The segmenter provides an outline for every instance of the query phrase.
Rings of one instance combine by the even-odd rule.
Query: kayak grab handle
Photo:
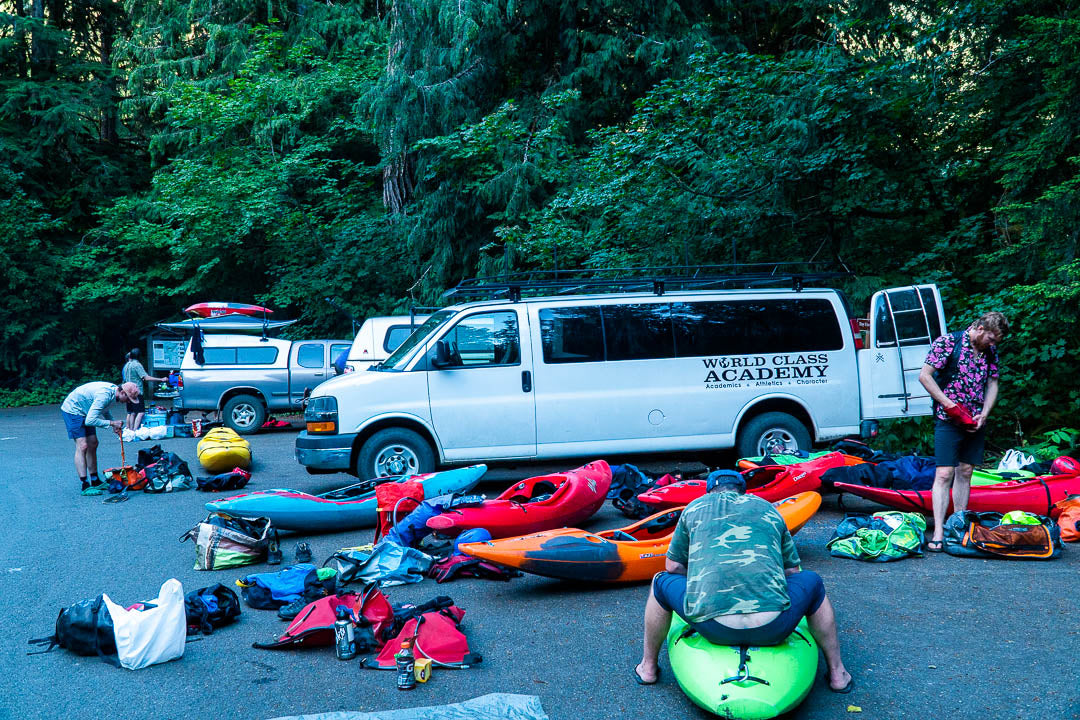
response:
[[[743,645],[739,647],[740,657],[740,664],[736,675],[723,680],[718,684],[723,685],[732,682],[743,682],[747,681],[754,682],[765,685],[770,685],[769,681],[750,675],[749,669],[747,663],[749,659],[748,646]]]

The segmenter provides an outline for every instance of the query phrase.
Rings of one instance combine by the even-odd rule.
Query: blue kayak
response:
[[[314,495],[290,489],[272,489],[247,493],[206,503],[206,508],[213,512],[220,512],[235,516],[268,518],[274,526],[280,529],[308,532],[329,532],[375,526],[377,520],[375,485],[408,480],[422,482],[426,499],[450,493],[468,492],[486,472],[488,466],[481,464],[438,472],[409,476],[397,476],[367,480],[320,495]]]

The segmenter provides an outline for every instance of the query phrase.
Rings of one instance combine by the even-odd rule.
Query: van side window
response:
[[[877,347],[896,347],[896,333],[900,335],[900,346],[928,344],[942,334],[938,316],[938,307],[931,288],[907,288],[888,292],[888,305],[883,294],[879,297],[873,310],[874,315],[876,343]],[[890,305],[892,312],[891,319],[889,314]],[[895,321],[896,332],[892,326]]]
[[[309,344],[300,345],[297,354],[297,363],[300,367],[309,368],[325,368],[324,347],[322,344]]]
[[[447,344],[450,358],[450,367],[465,367],[515,365],[520,363],[520,343],[516,313],[512,311],[497,312],[467,316],[442,338]]]
[[[791,353],[842,349],[844,341],[837,314],[832,303],[826,299],[790,299],[781,299],[716,301],[672,304],[672,313],[677,357]]]
[[[237,356],[236,360],[237,364],[248,365],[269,365],[274,363],[277,359],[278,349],[275,347],[240,347],[236,349]]]
[[[606,357],[608,361],[654,359],[671,358],[675,356],[670,305],[666,303],[652,303],[648,304],[604,305],[602,311]]]
[[[602,362],[604,358],[603,332],[600,307],[596,306],[574,307],[543,309],[539,311],[543,357],[544,363],[551,364],[593,362]]]
[[[397,349],[412,333],[412,332],[420,327],[420,322],[415,325],[395,325],[390,327],[385,334],[383,344],[383,349],[389,353]]]

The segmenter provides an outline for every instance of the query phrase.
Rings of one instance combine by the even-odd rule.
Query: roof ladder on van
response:
[[[910,286],[919,302],[919,309],[894,310],[892,306],[889,292],[883,293],[886,305],[892,326],[894,339],[898,356],[898,364],[900,371],[904,403],[904,413],[908,413],[910,395],[908,391],[905,373],[918,368],[905,368],[900,337],[896,320],[896,314],[920,313],[923,319],[923,323],[927,330],[926,336],[907,338],[909,339],[929,342],[933,340],[929,336],[929,326],[926,316],[926,308],[920,291],[917,286]]]

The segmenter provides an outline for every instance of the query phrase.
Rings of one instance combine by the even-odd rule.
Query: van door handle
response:
[[[529,371],[522,371],[521,378],[522,391],[527,393],[532,391],[531,372]]]

